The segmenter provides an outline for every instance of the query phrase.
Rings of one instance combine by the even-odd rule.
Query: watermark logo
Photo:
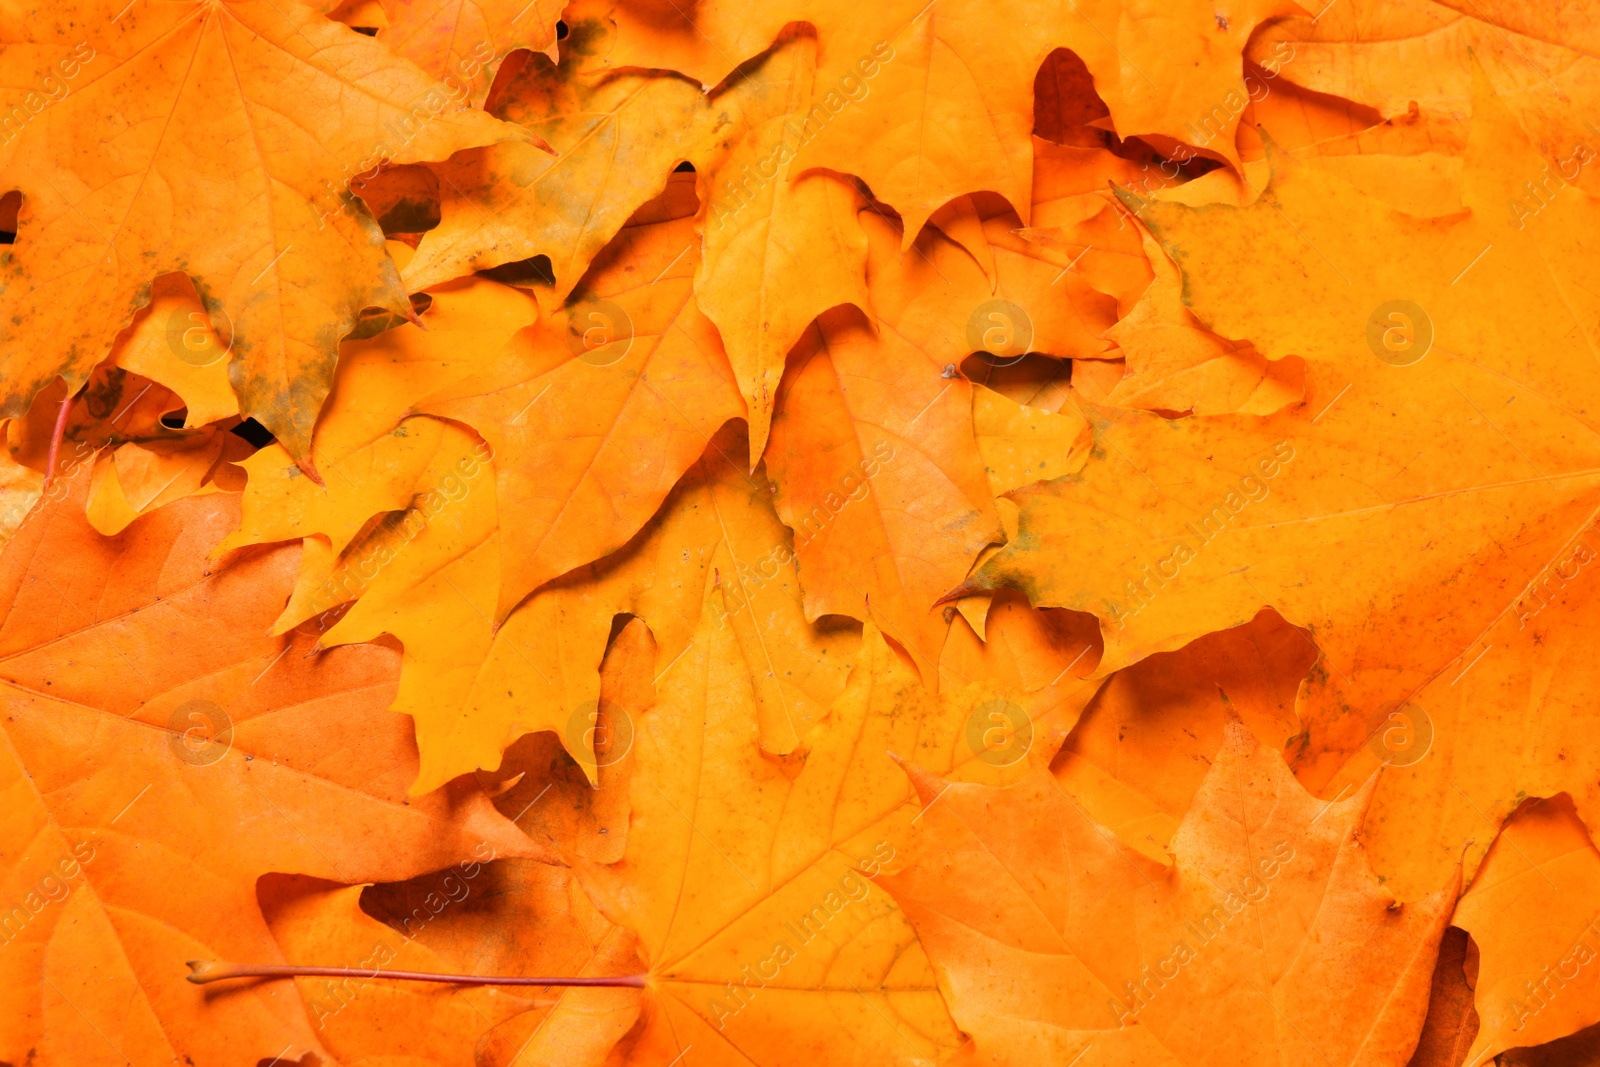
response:
[[[1422,760],[1429,753],[1434,737],[1434,728],[1430,716],[1418,705],[1406,701],[1381,707],[1368,721],[1368,746],[1370,751],[1387,766],[1409,766]]]
[[[979,305],[968,318],[965,331],[969,351],[987,353],[993,366],[1006,366],[1018,361],[1033,348],[1034,330],[1030,317],[1020,305],[1004,299],[992,299]]]
[[[49,906],[65,902],[74,890],[72,880],[82,876],[82,869],[95,858],[95,850],[91,842],[70,845],[70,853],[62,853],[53,866],[45,868],[46,872],[14,905],[0,912],[0,946],[8,945],[21,936],[23,930]]]
[[[825,882],[826,891],[814,899],[811,906],[783,923],[781,940],[776,941],[770,952],[743,966],[736,978],[708,998],[705,1009],[719,1031],[723,1030],[728,1019],[739,1015],[769,984],[777,979],[785,966],[799,957],[813,940],[821,938],[829,958],[837,951],[837,941],[824,933],[830,929],[838,930],[836,919],[855,905],[865,902],[870,894],[869,879],[875,878],[883,866],[893,861],[896,850],[884,840],[875,845],[871,854],[862,858],[853,870],[847,871],[831,882]]]
[[[995,699],[979,705],[970,713],[966,723],[965,734],[967,745],[977,759],[992,766],[1005,767],[1013,765],[1025,758],[1031,748],[1034,737],[1033,723],[1025,710],[1016,704],[1003,699]]]
[[[1566,585],[1576,579],[1585,565],[1598,557],[1586,541],[1577,541],[1565,558],[1544,568],[1523,590],[1513,607],[1518,616],[1518,630],[1525,629],[1528,623],[1564,592]]]
[[[227,712],[217,704],[204,700],[191,700],[180,705],[168,719],[169,747],[178,759],[193,766],[209,766],[219,761],[230,751],[233,737],[233,723]]]
[[[1587,144],[1577,143],[1568,158],[1558,161],[1555,173],[1549,163],[1545,163],[1541,176],[1536,179],[1524,181],[1521,188],[1526,194],[1525,200],[1521,195],[1508,199],[1509,216],[1508,225],[1519,232],[1525,228],[1527,219],[1537,215],[1552,202],[1560,191],[1575,182],[1585,165],[1594,160],[1596,153]]]
[[[634,329],[631,318],[623,308],[610,300],[587,298],[572,304],[567,311],[566,340],[569,350],[578,358],[594,367],[610,367],[627,356],[634,340]]]
[[[1600,943],[1596,935],[1600,933],[1600,918],[1589,924],[1579,933],[1563,956],[1555,962],[1544,964],[1540,973],[1533,979],[1524,980],[1521,984],[1522,997],[1511,995],[1504,998],[1502,1010],[1494,1013],[1501,1017],[1495,1021],[1503,1025],[1507,1014],[1510,1018],[1512,1032],[1520,1032],[1532,1018],[1540,1014],[1564,989],[1567,983],[1579,980],[1582,969],[1599,956],[1591,942]],[[1587,985],[1593,978],[1586,978],[1583,984]]]
[[[1434,329],[1430,317],[1418,304],[1407,300],[1391,300],[1377,307],[1367,318],[1366,333],[1368,346],[1377,358],[1390,366],[1403,367],[1413,365],[1425,357],[1430,349],[1434,338]]]
[[[227,356],[231,348],[231,339],[227,346],[220,345],[206,313],[179,308],[170,312],[167,317],[165,332],[167,346],[174,356],[184,363],[197,368],[213,365]],[[226,317],[219,307],[217,313]],[[231,323],[227,333],[232,336]]]
[[[598,701],[588,701],[574,709],[569,718],[565,735],[569,751],[586,751],[592,749],[597,767],[611,766],[624,758],[631,749],[634,739],[634,728],[631,716],[623,707],[611,701],[602,699]]]
[[[81,71],[83,66],[94,60],[97,54],[94,48],[86,42],[79,42],[71,53],[44,67],[43,73],[25,95],[8,108],[0,104],[0,145],[10,145],[35,116],[71,95],[71,82]],[[20,89],[25,86],[12,86],[9,88]]]

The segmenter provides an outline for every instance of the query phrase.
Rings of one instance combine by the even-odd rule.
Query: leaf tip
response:
[[[957,601],[969,596],[990,592],[988,588],[976,582],[974,578],[969,578],[939,598],[933,606],[937,607]]]
[[[320,489],[326,489],[326,485],[323,479],[316,469],[312,459],[309,455],[304,458],[296,458],[296,464],[305,476]]]
[[[1141,197],[1130,189],[1120,186],[1113,181],[1108,181],[1111,191],[1123,204],[1130,211],[1137,217],[1149,201]]]
[[[950,783],[914,763],[894,756],[901,769],[906,775],[922,803],[924,810],[931,806],[933,801],[950,787]]]

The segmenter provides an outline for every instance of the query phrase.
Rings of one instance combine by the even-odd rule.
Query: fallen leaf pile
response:
[[[1071,1067],[1579,1067],[1600,1062],[1600,447],[1599,19],[1582,5],[1412,0],[1244,3],[964,0],[837,4],[708,0],[0,0],[0,1067],[748,1067],[975,1064]]]

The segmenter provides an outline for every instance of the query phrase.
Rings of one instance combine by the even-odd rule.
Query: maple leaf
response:
[[[929,679],[943,642],[945,623],[934,605],[943,592],[958,584],[978,550],[1001,536],[971,428],[969,385],[960,379],[943,377],[939,366],[887,329],[875,336],[857,310],[847,308],[827,312],[812,326],[794,356],[795,372],[780,398],[769,454],[779,514],[795,534],[809,619],[830,613],[872,618],[911,653],[924,677]]]
[[[365,891],[307,885],[293,889],[293,914],[267,915],[280,942],[294,938],[297,958],[365,960],[381,944],[395,952],[392,966],[446,973],[524,975],[634,975],[641,969],[633,938],[601,917],[566,868],[512,860],[468,865]],[[632,988],[544,989],[528,994],[491,987],[452,1002],[440,996],[419,996],[403,983],[334,983],[301,979],[298,984],[313,1013],[331,1021],[329,1041],[348,1055],[412,1053],[446,1042],[475,1052],[478,1063],[522,1067],[601,1062],[638,1017],[640,993]],[[626,787],[632,763],[621,746],[600,764],[598,789],[562,754],[550,766],[536,766],[511,752],[494,787],[496,806],[535,837],[544,836],[555,849],[607,862],[621,858],[627,835]],[[632,620],[615,639],[602,666],[601,704],[615,719],[641,713],[651,703],[656,650],[642,621]],[[424,1034],[409,1024],[418,1009],[432,1012]],[[454,1063],[460,1054],[440,1048],[440,1063]]]
[[[476,427],[490,447],[494,485],[475,490],[467,506],[448,511],[459,535],[423,575],[431,576],[445,562],[475,550],[482,564],[460,594],[440,583],[444,593],[476,605],[480,588],[489,596],[485,616],[502,621],[535,587],[623,546],[643,526],[722,424],[740,412],[739,400],[714,330],[695,307],[690,280],[694,269],[692,219],[673,212],[665,221],[637,223],[596,265],[582,291],[554,317],[552,327],[502,351],[495,361],[478,355],[473,372],[435,381],[432,399],[412,406]],[[425,489],[417,462],[395,467],[380,455],[421,453],[410,444],[383,441],[405,410],[398,401],[385,407],[382,414],[337,431],[344,440],[370,442],[351,456],[348,490],[331,493],[295,482],[293,473],[265,458],[251,463],[252,472],[274,475],[282,492],[341,512],[335,555],[376,511],[402,508]],[[371,396],[414,397],[408,373],[390,356],[361,363],[380,379],[334,395],[326,425],[337,425],[346,404],[359,412]],[[375,343],[380,351],[415,345],[411,363],[450,346],[408,326]],[[256,541],[297,535],[281,506],[266,497],[257,511],[266,524],[241,535]],[[469,441],[461,432],[436,427],[423,432],[451,437],[452,458],[431,475],[436,482],[452,464],[479,469]],[[606,318],[605,342],[589,347],[591,314]],[[385,465],[382,479],[360,472],[375,462]],[[499,523],[506,510],[523,516],[514,524]],[[512,294],[506,300],[533,308],[532,300]],[[503,325],[514,330],[528,320],[513,317]],[[639,286],[636,274],[654,279]]]
[[[999,348],[1011,359],[1024,331],[1037,349],[1063,354],[1104,349],[1089,326],[1102,316],[1108,325],[1110,299],[1027,252],[987,242],[1004,234],[1004,221],[975,219],[970,239],[989,252],[994,281],[964,247],[929,228],[914,246],[915,255],[900,255],[896,228],[870,210],[859,215],[869,239],[868,283],[875,319],[867,320],[851,307],[835,308],[818,317],[790,357],[790,370],[779,399],[769,458],[780,514],[795,534],[795,549],[802,562],[808,617],[832,613],[871,618],[912,654],[925,678],[932,679],[946,627],[933,603],[963,577],[981,548],[1002,538],[983,469],[986,457],[1005,465],[998,437],[991,434],[985,458],[973,433],[970,383],[954,370],[986,329],[1003,329],[1011,337]],[[1041,473],[1050,461],[1070,470],[1072,445],[1081,437],[1081,425],[1040,418],[1027,429],[986,424],[998,434],[1023,433],[1035,440],[1020,450]],[[1035,431],[1068,446],[1057,450]]]
[[[215,1000],[175,981],[192,957],[280,959],[255,904],[256,880],[271,870],[349,881],[407,878],[475,855],[540,855],[470,783],[456,783],[433,797],[407,802],[403,790],[417,759],[407,726],[384,710],[398,666],[393,649],[359,645],[313,656],[308,635],[273,640],[263,633],[293,578],[298,553],[292,548],[245,554],[219,570],[207,569],[207,554],[237,517],[232,496],[219,494],[179,501],[108,539],[94,532],[82,516],[89,477],[80,469],[68,494],[36,510],[0,557],[7,748],[2,774],[13,803],[0,830],[0,858],[12,893],[0,966],[6,977],[0,1056],[11,1062],[75,1063],[114,1053],[132,1063],[190,1056],[197,1062],[246,1065],[285,1048],[321,1049],[300,1005],[273,986]]]
[[[1349,660],[1331,651],[1342,640],[1328,615],[1315,627],[1330,670],[1314,680],[1301,711],[1310,729],[1300,760],[1331,786],[1354,785],[1377,762],[1393,755],[1379,742],[1389,720],[1425,731],[1408,741],[1404,767],[1379,784],[1369,844],[1376,864],[1403,897],[1427,891],[1473,841],[1464,858],[1469,875],[1488,848],[1484,825],[1497,826],[1523,798],[1568,791],[1585,814],[1595,802],[1583,762],[1568,759],[1563,741],[1582,719],[1582,698],[1540,681],[1551,664],[1573,664],[1552,677],[1577,682],[1588,670],[1572,640],[1591,627],[1592,593],[1567,583],[1582,570],[1595,503],[1585,486],[1593,461],[1593,435],[1586,422],[1588,380],[1568,370],[1590,360],[1585,282],[1568,271],[1582,256],[1567,249],[1595,208],[1587,195],[1573,189],[1518,231],[1504,209],[1512,174],[1537,160],[1492,92],[1482,81],[1465,191],[1472,215],[1402,224],[1430,227],[1486,254],[1470,271],[1413,274],[1407,287],[1437,308],[1435,347],[1450,360],[1422,373],[1410,389],[1357,372],[1346,406],[1369,384],[1393,391],[1385,406],[1409,419],[1446,428],[1453,394],[1466,433],[1494,433],[1521,470],[1481,465],[1471,481],[1452,482],[1456,461],[1412,449],[1404,462],[1409,484],[1394,506],[1422,514],[1454,495],[1517,498],[1514,515],[1479,504],[1463,519],[1491,526],[1458,542],[1432,537],[1417,576],[1440,564],[1458,576],[1447,610],[1429,606],[1434,577],[1384,611],[1421,612],[1453,629],[1441,644],[1412,643],[1415,659],[1373,654],[1383,624],[1367,625]],[[1493,342],[1501,320],[1488,301],[1522,285],[1569,326],[1543,350],[1518,349],[1509,364],[1500,362]],[[1274,313],[1248,328],[1283,348],[1296,347],[1310,359],[1350,361],[1351,349],[1301,334]],[[1286,193],[1281,205],[1306,224],[1314,217]],[[1539,753],[1507,759],[1534,738],[1547,739]],[[1337,396],[1330,383],[1309,406],[1317,411]],[[1325,505],[1326,522],[1361,521],[1351,510],[1342,518]],[[1353,302],[1345,285],[1329,286],[1330,298]],[[1543,493],[1564,469],[1566,491]],[[1518,540],[1495,545],[1499,523]],[[1248,578],[1266,591],[1260,570],[1252,565]],[[1293,514],[1267,512],[1260,518],[1270,523]],[[1523,407],[1512,416],[1506,406],[1515,395]],[[1377,367],[1379,376],[1412,369]],[[1547,605],[1555,609],[1530,627]],[[1472,596],[1470,574],[1483,598]],[[1544,709],[1530,721],[1528,707]],[[1404,809],[1404,827],[1392,817]]]
[[[1485,86],[1467,169],[1468,213],[1418,220],[1368,198],[1307,162],[1283,161],[1262,199],[1241,209],[1146,201],[1138,209],[1184,270],[1187,302],[1202,322],[1223,336],[1249,337],[1268,360],[1298,354],[1306,360],[1306,403],[1262,419],[1232,416],[1176,421],[1085,406],[1105,459],[1086,465],[1081,480],[1019,490],[1021,536],[982,566],[967,590],[1015,584],[1035,602],[1096,612],[1107,624],[1107,670],[1247,620],[1265,605],[1311,631],[1327,662],[1301,710],[1312,736],[1296,760],[1320,785],[1367,739],[1366,712],[1415,692],[1461,656],[1589,517],[1597,455],[1587,419],[1591,381],[1571,368],[1589,363],[1589,335],[1600,309],[1568,273],[1587,260],[1580,249],[1592,202],[1581,192],[1547,206],[1549,225],[1515,230],[1505,220],[1504,189],[1537,159]],[[1091,556],[1067,568],[1030,566],[1042,545],[1067,538]],[[1506,335],[1512,306],[1539,308],[1537,346]],[[1419,333],[1385,335],[1396,307]],[[1336,238],[1353,227],[1371,237],[1353,246]],[[1446,610],[1436,600],[1441,581],[1457,591]],[[1353,453],[1365,457],[1359,478],[1345,467]],[[1352,563],[1376,582],[1350,581]],[[1249,249],[1236,242],[1249,218]]]
[[[826,167],[859,175],[882,201],[893,205],[905,219],[903,245],[909,247],[926,220],[948,202],[980,188],[1000,194],[1025,218],[1030,203],[1033,81],[1046,55],[1071,34],[1065,8],[1044,12],[1021,5],[974,4],[946,1],[926,4],[898,3],[877,8],[868,15],[834,23],[818,18],[829,49],[818,76],[819,90],[810,110],[796,168]],[[1004,43],[983,33],[982,26],[997,18],[1012,28]]]
[[[489,448],[453,423],[413,419],[397,427],[413,367],[457,347],[409,326],[393,332],[354,365],[366,385],[335,391],[324,426],[340,426],[347,408],[355,421],[335,431],[341,441],[362,442],[339,467],[338,483],[326,490],[301,481],[290,464],[254,458],[247,512],[260,518],[232,544],[314,535],[329,538],[279,626],[289,627],[363,593],[362,600],[326,637],[326,641],[365,640],[384,631],[402,639],[417,670],[407,670],[397,708],[419,716],[423,769],[415,788],[423,792],[462,772],[498,765],[500,751],[529,729],[557,729],[582,765],[595,769],[588,743],[566,729],[569,717],[596,699],[597,670],[612,616],[656,586],[670,603],[672,582],[653,580],[648,560],[621,569],[610,585],[554,592],[517,617],[513,611],[536,587],[622,547],[641,529],[740,403],[713,329],[692,304],[692,220],[672,211],[665,221],[637,223],[596,267],[584,292],[556,316],[556,328],[514,338],[496,354],[480,352],[467,373],[441,367],[432,399],[417,407],[478,427]],[[469,289],[521,308],[492,329],[519,330],[533,301],[493,282],[477,281]],[[594,349],[583,346],[591,311],[628,326]],[[560,618],[571,644],[536,642],[532,636]],[[783,725],[773,744],[786,751],[793,743],[793,726]],[[522,697],[530,688],[544,695],[532,716]],[[376,512],[392,512],[347,550]],[[587,611],[613,597],[621,598],[614,611]],[[296,525],[298,515],[315,516],[313,525]],[[639,287],[635,270],[655,279]]]
[[[422,480],[423,500],[442,501],[446,485],[473,486],[450,510],[451,525],[424,519],[426,503],[393,525],[378,528],[320,569],[302,572],[300,587],[312,594],[294,599],[277,626],[292,626],[354,594],[363,598],[322,640],[331,643],[386,631],[400,638],[408,650],[397,709],[415,715],[425,764],[419,790],[472,768],[498,766],[500,751],[528,730],[552,730],[593,780],[599,773],[589,731],[571,726],[600,700],[598,669],[615,613],[629,613],[650,621],[664,666],[681,653],[698,618],[698,592],[712,568],[719,565],[735,588],[728,621],[753,663],[765,749],[787,753],[838,693],[849,665],[847,630],[815,632],[803,616],[791,553],[764,479],[748,476],[727,457],[745,452],[742,435],[725,431],[690,470],[646,529],[615,556],[580,569],[536,593],[496,629],[490,625],[495,569],[467,547],[480,544],[495,509],[491,487],[459,477],[458,461],[439,464],[435,481]],[[274,540],[294,529],[287,523],[279,530],[260,527],[254,536]],[[473,462],[471,447],[462,439],[461,459]]]
[[[302,479],[288,451],[275,444],[261,449],[242,464],[250,476],[240,529],[225,542],[225,547],[318,534],[326,538],[336,556],[377,513],[405,508],[423,488],[417,483],[449,435],[453,441],[467,436],[429,419],[410,419],[418,396],[448,387],[470,376],[510,347],[523,343],[518,334],[539,320],[538,304],[530,295],[485,279],[470,279],[437,288],[421,318],[427,329],[408,325],[342,346],[340,368],[313,445],[312,459],[333,483],[322,488]]]
[[[405,296],[372,222],[344,189],[353,174],[385,163],[443,158],[460,149],[523,136],[520,130],[453,103],[445,89],[381,46],[293,0],[232,0],[228,3],[125,5],[88,1],[4,22],[10,86],[54,85],[51,98],[12,87],[0,106],[27,119],[0,147],[0,164],[23,195],[18,243],[0,258],[0,342],[8,352],[8,385],[0,414],[19,416],[37,392],[59,375],[76,390],[138,308],[149,302],[151,281],[174,270],[190,275],[231,355],[229,371],[242,408],[265,424],[298,459],[306,456],[318,410],[332,378],[337,343],[368,305],[406,312]],[[294,85],[294,114],[280,107],[284,84]]]
[[[724,423],[744,412],[716,331],[697,306],[692,280],[698,260],[692,219],[636,222],[598,259],[525,363],[499,363],[431,398],[418,408],[473,426],[493,449],[499,507],[518,516],[518,522],[499,526],[501,581],[493,618],[501,622],[518,602],[544,583],[622,546],[647,520]]]
[[[531,297],[482,278],[434,289],[427,330],[405,325],[366,341],[350,342],[316,442],[317,462],[330,472],[326,489],[303,479],[285,453],[270,446],[243,463],[252,476],[244,498],[245,521],[229,546],[306,537],[308,565],[278,627],[285,630],[364,593],[364,601],[323,638],[329,643],[387,631],[402,639],[408,652],[398,708],[416,715],[424,763],[418,789],[429,789],[458,773],[497,765],[500,751],[528,729],[554,729],[592,775],[597,768],[582,731],[568,730],[569,718],[598,699],[598,667],[614,613],[628,611],[648,617],[668,658],[679,652],[698,611],[694,593],[681,608],[679,589],[697,590],[716,543],[731,539],[747,598],[764,609],[738,612],[735,625],[759,655],[782,668],[760,690],[768,748],[785,753],[836,692],[848,663],[824,667],[836,637],[805,638],[798,608],[764,606],[797,600],[776,577],[794,570],[793,556],[777,557],[784,535],[772,512],[767,482],[729,468],[723,456],[745,450],[744,442],[685,439],[691,468],[705,448],[708,466],[682,486],[683,505],[665,503],[648,536],[627,529],[619,540],[635,539],[625,558],[590,568],[527,602],[498,629],[492,624],[509,533],[500,530],[502,465],[533,457],[529,431],[545,438],[556,462],[563,447],[576,456],[605,438],[603,430],[568,435],[571,425],[541,420],[557,404],[569,418],[616,417],[619,432],[639,427],[637,443],[651,440],[650,419],[704,410],[688,396],[680,369],[702,358],[691,333],[623,339],[633,352],[613,366],[576,359],[560,342],[533,345],[529,331],[538,312]],[[608,464],[649,461],[648,451],[620,443],[605,447],[577,486],[594,505],[613,506],[605,488],[628,474],[606,474]],[[406,417],[417,388],[469,398],[430,407],[483,426],[497,460],[454,423]],[[631,295],[639,329],[660,318],[662,297],[687,299],[691,259],[659,285]],[[689,218],[638,228],[650,235],[621,245],[671,261],[690,238]],[[548,473],[511,467],[512,485],[548,492]],[[604,553],[591,523],[562,549]],[[619,256],[611,270],[623,279],[641,260]],[[596,384],[617,386],[614,403],[600,403]],[[637,512],[642,526],[659,503],[644,500]],[[488,366],[511,388],[480,378]],[[729,404],[738,403],[729,383],[717,386]],[[665,374],[664,396],[649,379]],[[703,321],[690,327],[715,342]],[[642,362],[647,376],[629,381]]]
[[[667,1063],[691,1046],[715,1062],[790,1062],[797,1052],[820,1057],[916,1062],[952,1049],[956,1039],[918,945],[894,905],[856,872],[893,862],[895,834],[917,813],[908,790],[887,765],[884,748],[916,753],[931,764],[996,778],[1017,768],[984,762],[967,743],[966,723],[988,694],[976,678],[957,696],[932,697],[871,625],[846,690],[810,735],[804,765],[790,770],[760,755],[752,670],[732,629],[718,622],[728,607],[726,588],[711,584],[689,649],[658,676],[655,704],[634,721],[628,843],[621,864],[573,860],[585,885],[607,916],[638,935],[650,972],[641,1033],[633,1040],[628,1062]],[[1044,684],[1029,701],[1035,738],[1070,724],[1095,686],[1076,679],[1058,691]],[[824,1013],[834,1024],[820,1029],[814,1021]]]
[[[696,295],[707,317],[717,324],[747,404],[752,467],[765,449],[771,415],[787,355],[817,314],[847,303],[870,312],[866,283],[867,238],[856,218],[863,205],[857,192],[826,174],[796,179],[789,166],[799,146],[795,129],[813,96],[817,43],[813,37],[801,37],[782,42],[758,68],[745,76],[735,91],[753,128],[733,147],[714,174],[705,209],[703,256],[695,278]],[[790,281],[798,270],[811,269],[812,284],[795,293]]]
[[[935,965],[956,1023],[972,1037],[965,1059],[985,1063],[1083,1062],[1264,1063],[1405,1064],[1416,1044],[1436,954],[1459,883],[1451,882],[1424,901],[1398,906],[1366,866],[1355,838],[1373,783],[1348,799],[1330,804],[1306,794],[1277,754],[1262,748],[1236,717],[1227,726],[1225,742],[1174,839],[1172,866],[1159,865],[1116,841],[1063,795],[1043,767],[1010,788],[948,783],[913,765],[908,772],[926,806],[921,840],[907,869],[877,879],[900,903]]]
[[[706,0],[222,0],[130,6],[0,10],[0,330],[7,381],[0,493],[0,659],[11,804],[0,833],[0,1063],[340,1061],[356,1067],[890,1063],[1562,1064],[1593,1059],[1600,1035],[1587,942],[1600,901],[1600,763],[1584,749],[1595,689],[1596,329],[1593,19],[1578,6],[1420,0],[1335,5],[905,0],[875,7]],[[269,979],[197,996],[177,964],[203,956],[196,980]],[[434,982],[370,976],[378,960]]]

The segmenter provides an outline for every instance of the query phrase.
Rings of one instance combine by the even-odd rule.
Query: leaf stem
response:
[[[70,390],[60,405],[50,442],[47,459],[47,466],[42,489],[48,489],[54,479],[61,446],[66,428],[72,397]]]
[[[645,974],[586,977],[536,977],[484,976],[337,967],[238,964],[193,960],[188,962],[192,973],[186,977],[191,983],[202,984],[235,978],[264,977],[270,978],[324,976],[419,981],[471,986],[497,985],[520,986],[615,987],[644,988],[648,982]]]

